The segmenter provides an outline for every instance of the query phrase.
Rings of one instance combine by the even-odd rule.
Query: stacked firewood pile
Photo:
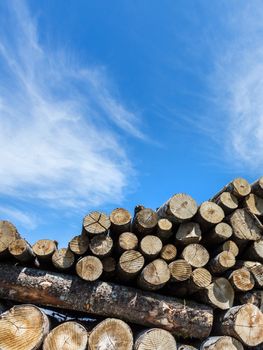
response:
[[[81,233],[70,240],[68,247],[59,248],[56,241],[45,239],[37,241],[32,246],[20,236],[14,225],[7,221],[0,221],[0,297],[3,301],[0,307],[0,349],[6,350],[19,349],[47,349],[147,350],[200,349],[205,350],[230,349],[263,349],[263,177],[250,185],[245,179],[237,178],[227,185],[212,198],[199,206],[191,196],[182,193],[176,194],[156,210],[139,205],[135,207],[134,218],[127,210],[120,208],[113,210],[109,216],[101,212],[92,212],[84,217]],[[59,324],[50,313],[49,308],[67,316]],[[79,316],[68,318],[69,310]],[[79,313],[89,315],[87,321]]]

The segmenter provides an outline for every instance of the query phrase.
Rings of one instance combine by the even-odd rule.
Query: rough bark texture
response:
[[[200,225],[198,223],[190,222],[186,222],[188,223],[184,223],[180,224],[175,236],[176,242],[177,243],[181,245],[185,246],[192,243],[196,243],[200,242],[201,238],[202,238],[201,233]]]
[[[13,224],[8,221],[1,220],[0,223],[0,258],[5,258],[9,256],[9,252],[8,248],[10,244],[11,243],[15,240],[20,238],[20,236],[16,228]]]
[[[98,279],[101,275],[103,271],[103,266],[101,262],[97,257],[93,256],[85,256],[78,261],[76,265],[76,272],[78,276],[86,281],[94,281]]]
[[[221,315],[219,320],[216,324],[217,330],[219,334],[231,336],[241,341],[244,345],[249,346],[256,346],[263,343],[263,327],[262,329],[263,321],[263,314],[255,305],[251,304],[246,304],[233,307]]]
[[[111,222],[109,216],[104,213],[96,211],[94,211],[85,216],[83,222],[83,234],[87,234],[89,236],[93,236],[99,234],[106,234],[111,226]]]
[[[157,328],[152,328],[144,331],[138,336],[135,342],[134,349],[135,350],[153,350],[157,349],[170,350],[177,350],[177,346],[175,338],[168,331]]]
[[[9,350],[37,350],[42,345],[43,341],[49,330],[49,322],[47,317],[40,309],[35,306],[31,305],[19,305],[14,307],[8,311],[0,315],[0,349]]]
[[[221,222],[224,218],[224,212],[221,207],[216,204],[216,203],[210,201],[206,201],[202,203],[198,209],[198,211],[195,219],[200,225],[202,230],[205,232],[207,231],[217,224]]]
[[[111,257],[106,257],[102,259],[103,271],[104,277],[109,278],[113,278],[111,277],[115,276],[117,264],[115,258],[110,256]]]
[[[171,261],[175,260],[177,253],[177,249],[175,245],[171,244],[167,244],[165,245],[164,245],[160,253],[160,258],[161,258],[167,262],[173,262]]]
[[[132,332],[130,328],[126,323],[121,320],[112,318],[108,318],[100,323],[91,331],[88,342],[89,346],[89,350],[133,350],[133,336]]]
[[[29,262],[35,259],[35,255],[30,245],[23,239],[17,239],[11,243],[8,248],[9,249],[9,253],[16,259],[21,262]]]
[[[73,237],[69,243],[69,247],[72,252],[77,255],[83,255],[88,251],[89,245],[89,241],[87,236],[85,235],[80,235]]]
[[[56,251],[55,251],[52,257],[52,262],[55,267],[60,270],[65,270],[69,269],[74,265],[75,259],[74,255],[70,249],[66,248],[62,248]]]
[[[140,250],[143,255],[148,259],[152,259],[156,258],[159,254],[162,248],[162,241],[157,236],[151,235],[147,235],[141,240],[140,245]]]
[[[259,263],[260,262],[246,261],[237,261],[236,266],[236,268],[246,267],[252,274],[255,280],[256,286],[263,289],[263,264]]]
[[[172,222],[169,220],[165,218],[161,218],[163,219],[159,219],[157,225],[157,231],[156,233],[158,237],[164,241],[166,241],[171,237],[173,233],[172,228]]]
[[[131,225],[131,215],[126,209],[122,208],[117,208],[113,210],[110,215],[111,226],[111,230],[113,233],[118,235],[124,232],[126,232],[130,231]]]
[[[69,321],[71,322],[66,322],[54,328],[48,335],[45,339],[43,346],[43,350],[86,350],[88,342],[88,334],[84,326],[74,321]]]
[[[0,298],[14,300],[22,302],[27,301],[43,305],[57,307],[64,309],[87,312],[91,314],[107,317],[119,317],[127,321],[140,324],[146,326],[163,328],[179,336],[203,339],[209,335],[211,330],[213,319],[213,313],[211,308],[197,303],[184,301],[147,292],[143,292],[137,289],[101,282],[86,283],[77,277],[68,275],[28,268],[23,268],[2,263],[0,266]]]
[[[216,255],[224,251],[231,252],[236,258],[239,253],[239,249],[237,245],[234,241],[230,240],[226,241],[220,245],[213,251],[213,255]]]
[[[199,244],[190,244],[184,248],[181,255],[183,259],[187,261],[190,265],[197,268],[198,267],[202,267],[206,265],[208,263],[209,259],[209,254],[206,248],[203,246]]]
[[[225,214],[226,215],[230,214],[233,211],[238,208],[238,200],[232,193],[228,192],[222,192],[217,198],[213,199],[214,202],[222,208]]]
[[[246,259],[246,258],[250,260],[259,262],[263,263],[263,238],[260,239],[260,240],[252,242],[252,243],[248,248],[243,255],[243,258]]]
[[[184,221],[188,221],[192,218],[193,218],[197,211],[197,205],[194,199],[190,196],[186,194],[180,193],[173,196],[157,210],[157,215],[158,213],[159,218],[166,218],[170,220],[171,222],[176,223],[180,223]]]
[[[133,225],[133,229],[138,235],[142,236],[154,233],[156,230],[157,225],[158,221],[158,217],[156,213],[156,212],[149,208],[144,208],[138,212],[134,218]]]
[[[107,235],[96,235],[98,236],[94,236],[90,241],[89,247],[92,254],[100,258],[102,258],[110,255],[113,248],[113,241],[111,237]]]
[[[201,345],[200,350],[244,350],[243,346],[239,341],[232,337],[228,336],[217,336],[213,337],[210,337],[204,341]]]
[[[254,182],[251,186],[251,191],[258,196],[262,198],[263,198],[263,177],[260,177],[259,179]]]

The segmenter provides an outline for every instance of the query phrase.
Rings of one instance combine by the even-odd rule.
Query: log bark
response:
[[[222,192],[217,198],[213,199],[214,202],[222,208],[226,216],[227,215],[228,215],[236,209],[238,208],[238,200],[232,193],[228,192]]]
[[[113,210],[110,215],[111,226],[111,230],[114,234],[118,235],[124,232],[126,232],[130,231],[131,227],[131,215],[126,209],[122,208],[117,208]]]
[[[23,239],[16,239],[9,245],[8,250],[9,248],[9,253],[16,259],[21,262],[29,262],[35,259],[35,255],[30,245]]]
[[[133,350],[133,336],[132,332],[130,328],[126,323],[121,320],[112,318],[108,318],[101,322],[91,331],[88,342],[89,350],[116,350],[114,349],[123,350]]]
[[[195,215],[197,211],[197,205],[195,200],[190,196],[186,194],[181,193],[173,195],[166,203],[164,203],[157,211],[157,215],[158,213],[159,218],[166,218],[170,220],[171,222],[176,223],[180,223],[186,221],[190,221]]]
[[[205,266],[208,263],[209,259],[209,254],[206,248],[203,246],[199,244],[189,244],[189,245],[185,247],[181,254],[182,258],[188,262],[191,266],[196,268]]]
[[[197,215],[196,215],[195,219],[200,225],[203,232],[205,232],[209,230],[214,226],[219,223],[224,219],[224,212],[222,208],[215,203],[210,201],[206,201],[202,203],[198,209]]]
[[[263,237],[262,239],[252,242],[252,244],[248,247],[243,255],[243,259],[247,259],[263,263]]]
[[[170,332],[157,328],[152,328],[146,330],[141,333],[140,333],[135,342],[134,349],[135,350],[151,350],[155,349],[172,350],[177,350],[177,346],[175,338],[174,338]]]
[[[251,304],[246,304],[233,307],[227,311],[222,313],[222,314],[219,318],[219,322],[216,323],[216,330],[218,334],[227,335],[231,336],[237,339],[247,346],[256,346],[263,343],[263,333],[262,329],[263,321],[263,314],[255,305]]]
[[[128,250],[130,251],[125,251],[121,256],[119,260],[118,267],[118,272],[121,279],[128,280],[132,279],[137,276],[142,269],[144,265],[145,260],[143,256],[140,252],[133,250]]]
[[[138,246],[138,239],[136,235],[134,233],[130,232],[125,232],[121,234],[118,239],[118,249],[120,253],[123,253],[124,251],[131,250],[136,250]]]
[[[190,278],[192,272],[192,268],[190,264],[186,261],[183,259],[179,259],[172,262],[168,265],[169,267],[171,277],[171,281],[174,282],[179,282],[187,280]]]
[[[75,257],[71,250],[67,248],[62,248],[60,249],[55,251],[53,255],[52,256],[52,262],[54,266],[55,267],[60,270],[67,270],[71,268],[74,264],[75,260]]]
[[[107,235],[96,235],[91,239],[89,244],[89,248],[93,255],[98,256],[96,257],[102,258],[110,255],[112,251],[113,247],[113,241],[111,237]]]
[[[157,225],[157,231],[156,233],[159,238],[163,241],[165,242],[166,241],[173,235],[172,226],[172,222],[169,220],[165,218],[161,218],[163,219],[159,219]]]
[[[200,300],[211,305],[215,308],[218,308],[224,310],[231,308],[233,305],[235,293],[230,283],[226,278],[220,277],[216,279],[215,279],[213,283],[212,283],[207,287],[203,289],[199,294],[198,292],[198,300]]]
[[[156,213],[156,212],[149,208],[144,208],[138,212],[134,218],[133,225],[133,231],[139,235],[142,236],[154,233],[156,230],[157,225],[158,221],[158,217]]]
[[[3,220],[1,220],[0,223],[0,257],[1,259],[9,257],[9,252],[8,248],[11,243],[15,240],[20,238],[20,236],[16,228],[11,222]]]
[[[256,306],[263,312],[263,290],[253,290],[248,292],[240,294],[238,296],[239,303],[242,304],[250,303]]]
[[[34,253],[41,263],[42,262],[51,262],[52,256],[55,252],[57,249],[57,242],[52,240],[46,239],[41,239],[43,240],[38,240],[32,247]]]
[[[263,264],[259,263],[260,262],[246,261],[237,261],[236,266],[234,267],[239,268],[244,267],[248,269],[252,274],[255,280],[256,286],[263,289]]]
[[[244,348],[242,344],[236,339],[232,337],[228,336],[213,336],[215,337],[210,337],[204,341],[201,345],[200,350],[244,350]]]
[[[138,279],[138,283],[139,287],[145,290],[156,290],[160,289],[169,281],[170,277],[170,272],[169,268],[167,264],[164,260],[160,259],[156,259],[145,266],[140,275]]]
[[[157,236],[151,235],[147,235],[141,240],[140,245],[140,250],[146,259],[151,259],[151,260],[157,257],[161,251],[163,244],[162,246],[162,241]]]
[[[111,257],[106,257],[101,260],[102,262],[103,268],[103,272],[105,278],[106,276],[106,279],[109,279],[114,277],[116,273],[117,268],[117,264],[115,258],[110,256]]]
[[[79,277],[86,281],[94,281],[98,279],[101,275],[103,271],[103,266],[101,262],[97,257],[93,256],[85,256],[78,261],[76,265],[76,272]]]
[[[230,240],[229,240],[227,241],[226,241],[219,246],[213,251],[213,255],[216,255],[224,251],[230,252],[236,257],[237,257],[239,253],[239,249],[237,245],[234,241]]]
[[[89,245],[89,241],[87,236],[85,235],[78,235],[74,237],[73,237],[69,243],[69,247],[72,252],[78,256],[83,255],[88,251]]]
[[[67,275],[60,273],[43,271],[36,269],[26,268],[0,263],[0,298],[14,300],[21,302],[25,301],[48,306],[58,307],[64,309],[87,312],[91,314],[107,317],[119,317],[126,321],[143,325],[144,326],[163,328],[178,336],[202,339],[206,338],[210,333],[213,321],[213,313],[211,308],[204,305],[188,301],[184,302],[180,300],[147,292],[143,292],[137,289],[127,287],[103,282],[98,282],[88,283],[75,276]]]
[[[249,291],[253,289],[255,284],[255,281],[252,274],[248,270],[244,268],[240,268],[233,271],[228,278],[232,286],[236,291],[240,292],[244,292]]]
[[[251,189],[252,193],[253,193],[262,198],[263,198],[263,177],[260,177],[259,179],[254,182],[251,186]]]
[[[84,326],[77,322],[73,321],[69,321],[59,325],[52,330],[45,339],[43,346],[43,350],[86,350],[88,343],[88,334]]]
[[[216,275],[221,274],[226,271],[233,267],[235,267],[234,266],[236,262],[235,256],[231,252],[227,251],[223,251],[217,255],[209,261],[208,268],[211,273]]]
[[[177,249],[175,245],[171,244],[167,244],[165,245],[164,245],[160,253],[160,257],[168,263],[174,261],[176,257],[177,253]]]
[[[17,305],[8,311],[0,315],[0,349],[17,350],[15,349],[32,350],[37,350],[42,345],[43,341],[49,330],[49,322],[47,317],[38,307],[31,305]]]
[[[218,223],[213,229],[206,233],[203,237],[203,243],[208,246],[215,245],[219,244],[227,240],[232,236],[233,232],[232,228],[229,224],[222,222],[220,223]]]
[[[248,208],[250,212],[257,216],[258,217],[262,217],[263,215],[263,198],[260,197],[252,193],[251,192],[244,200],[244,207]]]
[[[249,183],[245,179],[241,178],[236,178],[225,186],[224,185],[223,189],[218,192],[211,200],[215,200],[217,198],[224,192],[229,192],[233,194],[238,198],[242,198],[248,196],[251,191],[251,187]]]
[[[259,220],[251,213],[250,213],[248,209],[236,209],[227,219],[229,222],[233,229],[233,234],[231,239],[237,243],[239,247],[243,247],[250,241],[254,241],[258,240],[262,237],[263,227]]]
[[[82,233],[85,234],[89,237],[94,236],[100,234],[106,234],[110,228],[111,224],[110,218],[104,213],[96,211],[94,211],[85,216],[83,220],[83,228]]]
[[[185,246],[192,243],[196,243],[200,242],[201,238],[202,238],[201,233],[200,225],[197,223],[191,222],[181,223],[177,231],[175,236],[176,242],[177,243],[183,246]]]

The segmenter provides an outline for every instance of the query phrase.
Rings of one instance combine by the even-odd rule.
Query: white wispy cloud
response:
[[[72,53],[59,48],[54,49],[41,45],[38,38],[37,24],[23,1],[10,1],[5,4],[0,20],[0,194],[10,197],[34,201],[41,200],[54,207],[77,207],[122,201],[124,189],[130,184],[130,177],[135,173],[128,157],[120,135],[126,134],[138,138],[144,138],[139,126],[140,120],[133,112],[128,110],[116,96],[116,92],[108,78],[104,67],[84,66],[77,63]],[[19,221],[27,221],[25,217]]]
[[[27,228],[27,230],[32,230],[36,228],[39,220],[38,220],[36,216],[32,215],[32,213],[28,213],[9,206],[0,206],[0,215],[10,221],[15,222],[19,222],[22,226]]]

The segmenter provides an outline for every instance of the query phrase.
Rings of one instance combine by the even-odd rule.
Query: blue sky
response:
[[[190,193],[200,204],[236,176],[242,176],[251,181],[262,175],[263,153],[263,29],[262,21],[263,5],[262,1],[171,1],[107,1],[63,0],[15,1],[0,2],[0,216],[13,222],[24,237],[32,243],[39,238],[57,238],[63,247],[71,237],[80,233],[82,218],[87,212],[97,209],[108,213],[115,207],[123,206],[132,211],[136,203],[156,208],[173,194],[179,192]]]

